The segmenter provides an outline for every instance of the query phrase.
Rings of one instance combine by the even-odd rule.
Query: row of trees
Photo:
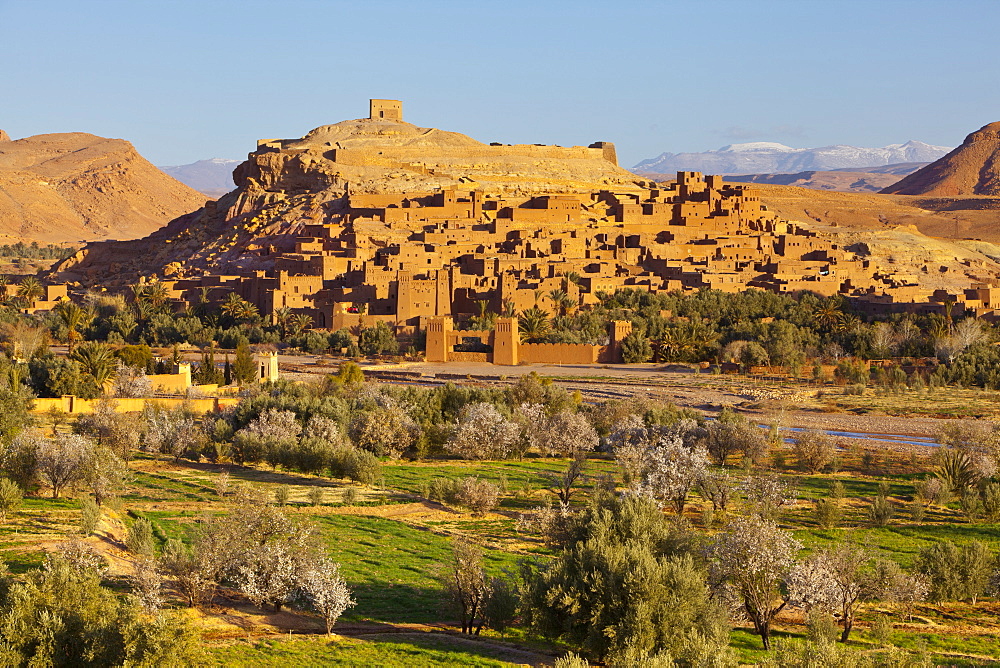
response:
[[[871,600],[898,606],[909,615],[919,601],[972,600],[997,590],[1000,575],[996,557],[980,542],[960,546],[949,542],[936,543],[920,551],[913,572],[906,572],[893,561],[876,558],[873,550],[849,537],[800,557],[802,545],[770,518],[760,505],[741,516],[735,516],[714,536],[693,531],[685,521],[664,516],[655,502],[636,493],[598,495],[585,509],[568,513],[559,529],[546,537],[558,550],[553,562],[523,562],[519,576],[517,613],[531,629],[612,665],[637,665],[652,658],[688,665],[736,665],[729,644],[730,620],[747,620],[769,649],[774,619],[790,605],[803,608],[812,625],[840,624],[840,641],[848,641],[860,608]]]
[[[159,593],[163,578],[172,579],[189,606],[199,606],[212,600],[218,587],[226,586],[238,591],[259,607],[270,606],[279,611],[286,605],[315,611],[321,615],[328,635],[342,613],[355,603],[338,565],[327,556],[312,526],[293,519],[254,490],[244,486],[237,489],[226,512],[209,518],[199,526],[192,542],[188,544],[178,539],[168,539],[156,557],[151,533],[145,520],[137,520],[126,542],[140,561],[137,571],[137,587],[143,600],[154,603],[162,600]]]

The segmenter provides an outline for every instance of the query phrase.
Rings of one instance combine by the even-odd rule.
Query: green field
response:
[[[281,485],[291,489],[288,512],[313,526],[348,581],[357,604],[343,615],[340,624],[367,628],[344,637],[285,638],[279,621],[255,640],[227,640],[224,633],[206,645],[208,665],[495,666],[523,660],[491,631],[477,641],[429,631],[457,621],[448,607],[441,579],[455,536],[471,537],[486,544],[486,569],[491,576],[514,571],[522,558],[545,559],[552,553],[539,542],[517,533],[517,514],[554,496],[548,489],[568,460],[534,458],[507,462],[384,462],[380,483],[372,488],[269,468],[227,467],[232,483],[247,482],[270,495]],[[848,466],[838,475],[808,475],[788,469],[780,474],[793,489],[797,502],[777,517],[810,550],[847,538],[867,545],[878,553],[910,568],[920,550],[936,541],[981,541],[1000,551],[1000,525],[966,521],[955,502],[944,508],[929,508],[921,523],[911,521],[907,505],[914,493],[914,463],[905,458],[882,469],[908,471],[897,475],[870,476]],[[205,515],[227,511],[228,505],[215,490],[222,468],[143,455],[117,515],[126,527],[136,516],[151,520],[158,546],[171,537],[187,540]],[[891,635],[892,644],[911,652],[927,651],[952,665],[979,665],[988,657],[1000,656],[997,622],[1000,606],[990,601],[978,605],[918,605],[913,623],[905,623],[900,612],[874,604],[863,609],[851,644],[866,651],[881,651],[867,627],[878,611],[885,613],[897,624]],[[43,553],[32,546],[42,539],[54,541],[75,531],[79,521],[79,501],[30,496],[2,529],[6,560],[16,574],[40,565]],[[497,511],[481,517],[420,498],[434,478],[458,478],[473,476],[499,483],[507,490]],[[819,529],[812,509],[815,500],[828,496],[833,479],[844,485],[843,515],[837,529]],[[868,527],[865,509],[885,481],[896,513],[885,528]],[[574,503],[586,503],[599,476],[615,473],[613,462],[597,457],[588,463]],[[764,657],[758,637],[741,628],[734,629],[731,644],[742,662],[754,662]],[[562,650],[515,627],[507,635],[526,654],[558,655]],[[702,526],[705,501],[693,493],[685,513],[693,526]],[[802,625],[778,626],[775,638],[805,638]],[[317,485],[324,489],[324,503],[316,508],[307,503],[307,492]],[[360,500],[348,507],[340,499],[349,487],[358,490]],[[744,473],[739,469],[729,469],[735,483]],[[716,515],[710,533],[726,519]],[[266,629],[256,617],[258,634]]]

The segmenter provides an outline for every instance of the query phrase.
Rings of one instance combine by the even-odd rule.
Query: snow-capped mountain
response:
[[[819,171],[863,167],[872,167],[900,163],[931,162],[948,153],[952,149],[911,140],[903,144],[894,144],[879,148],[868,148],[840,145],[812,148],[794,148],[772,142],[755,142],[727,145],[717,150],[698,153],[664,153],[656,158],[643,161],[631,169],[635,172],[649,174],[668,174],[678,171],[698,171],[711,174],[728,174],[793,173],[812,170]]]
[[[242,161],[230,159],[214,158],[178,166],[161,166],[159,169],[192,188],[212,197],[218,197],[234,189],[232,173],[235,168]]]

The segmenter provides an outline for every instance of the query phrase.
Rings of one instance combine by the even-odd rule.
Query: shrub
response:
[[[477,515],[482,515],[496,507],[499,501],[500,491],[499,487],[492,482],[474,477],[466,477],[461,482],[456,501],[461,505],[471,510]]]
[[[0,522],[6,521],[7,515],[20,507],[23,501],[23,493],[21,487],[9,479],[4,478],[0,480]]]
[[[280,506],[287,505],[290,492],[288,485],[279,485],[274,491],[275,502]]]
[[[971,599],[973,603],[986,591],[993,571],[995,559],[985,544],[978,541],[973,541],[960,547],[948,540],[930,545],[919,553],[916,564],[917,571],[927,576],[930,581],[930,599],[934,601],[957,601]]]
[[[831,529],[836,527],[840,519],[841,512],[838,503],[832,499],[825,499],[821,498],[816,501],[815,515],[817,523],[822,529]]]
[[[154,541],[153,530],[151,522],[144,518],[139,518],[134,521],[132,525],[128,530],[124,541],[127,549],[134,554],[146,557],[152,557],[154,553]]]
[[[351,505],[357,502],[358,496],[358,489],[351,487],[347,487],[343,489],[341,500],[346,505]]]
[[[381,465],[376,457],[371,453],[349,445],[345,445],[334,449],[330,457],[329,469],[332,477],[339,478],[346,478],[364,484],[372,484],[378,479],[381,469]]]
[[[324,496],[324,491],[322,487],[314,486],[309,489],[308,498],[312,506],[318,506],[322,505]]]
[[[503,634],[515,619],[520,601],[517,588],[509,580],[502,578],[492,578],[484,603],[484,617],[488,628]]]
[[[427,486],[427,492],[426,496],[430,500],[453,505],[457,504],[462,485],[460,480],[442,477],[433,477]]]
[[[881,528],[888,525],[894,513],[893,508],[887,497],[880,495],[875,498],[867,512],[869,522],[872,526]]]
[[[622,339],[621,344],[622,359],[626,363],[640,363],[648,361],[653,355],[652,347],[646,336],[641,332],[637,330],[631,332]]]
[[[832,437],[820,431],[810,430],[801,433],[795,440],[793,447],[799,466],[811,473],[815,473],[819,471],[831,462],[834,456],[836,448]]]
[[[99,524],[101,517],[101,511],[95,500],[88,496],[81,499],[81,532],[87,536],[92,535],[96,530]]]
[[[362,353],[366,355],[395,354],[398,350],[398,344],[395,335],[386,323],[379,321],[374,326],[365,328],[360,331],[358,339],[358,347]]]

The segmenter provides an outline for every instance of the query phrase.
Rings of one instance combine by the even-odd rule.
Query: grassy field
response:
[[[265,640],[254,643],[241,643],[213,649],[206,665],[215,666],[327,666],[403,666],[417,668],[460,665],[481,668],[490,668],[513,665],[502,658],[511,653],[483,643],[466,641],[441,634],[425,634],[372,635],[363,640],[343,638],[334,640],[313,638],[302,640]]]
[[[549,549],[516,531],[517,514],[554,496],[548,489],[568,460],[539,459],[505,462],[385,462],[380,484],[369,488],[340,481],[269,469],[178,462],[145,454],[134,461],[135,476],[117,511],[108,509],[122,531],[136,516],[151,520],[159,544],[169,538],[188,539],[206,514],[226,512],[227,505],[216,489],[224,470],[233,485],[245,482],[271,495],[281,486],[289,489],[289,513],[313,525],[347,579],[358,604],[342,616],[341,625],[357,627],[351,638],[316,636],[289,639],[280,633],[305,628],[284,626],[293,615],[276,616],[217,607],[206,615],[208,666],[319,665],[494,666],[543,661],[561,650],[515,628],[510,633],[520,650],[488,633],[477,642],[435,631],[456,621],[446,605],[440,573],[456,536],[471,537],[487,545],[486,569],[493,576],[514,568],[524,557],[545,559]],[[808,551],[848,537],[866,544],[879,554],[910,568],[920,549],[937,541],[983,541],[1000,551],[1000,526],[965,520],[955,503],[943,508],[930,508],[920,522],[911,521],[907,506],[928,461],[900,453],[882,461],[875,472],[865,473],[857,452],[847,452],[839,474],[809,475],[789,469],[779,472],[794,490],[795,503],[779,513],[779,523],[792,530]],[[952,665],[981,665],[986,657],[1000,657],[1000,605],[990,601],[975,607],[965,604],[918,606],[911,622],[898,611],[874,604],[863,609],[852,643],[870,652],[880,649],[868,628],[877,611],[888,615],[894,624],[890,642],[909,651],[925,651]],[[44,550],[78,530],[81,513],[77,499],[29,497],[0,530],[5,560],[15,573],[40,565]],[[481,517],[420,498],[434,478],[475,476],[499,483],[508,491],[498,509]],[[834,479],[844,487],[843,516],[837,529],[819,529],[813,511],[815,499],[827,497]],[[868,527],[867,506],[885,482],[896,512],[888,527]],[[596,457],[589,462],[575,502],[585,504],[598,477],[614,473],[613,462]],[[732,646],[744,663],[761,659],[760,639],[739,627],[733,631]],[[777,624],[776,637],[804,638],[805,628],[790,617]],[[694,526],[703,527],[705,502],[694,493],[685,514]],[[308,504],[308,492],[318,486],[324,490],[323,504]],[[89,540],[121,553],[113,536]],[[343,503],[346,490],[355,490],[358,501]],[[735,483],[745,474],[740,468],[729,469]],[[717,530],[724,518],[716,516],[709,532]]]

